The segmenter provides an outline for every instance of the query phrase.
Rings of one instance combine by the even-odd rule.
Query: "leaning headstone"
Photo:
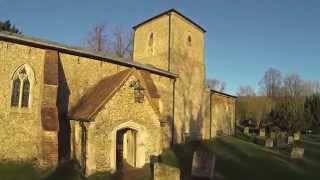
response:
[[[288,136],[288,144],[291,145],[294,143],[294,137],[292,136]]]
[[[291,158],[294,159],[303,159],[304,153],[304,148],[300,147],[293,147],[291,153]]]
[[[273,144],[274,146],[273,142],[273,138],[267,138],[265,142],[265,147],[269,148],[273,148]]]
[[[193,177],[203,178],[207,178],[211,179],[214,177],[214,173],[216,157],[213,154],[213,153],[206,151],[195,151],[193,155],[192,169],[192,173],[191,173]]]
[[[294,135],[294,141],[299,141],[300,139],[301,133],[299,132],[295,132]]]
[[[246,135],[250,135],[249,128],[250,127],[245,127],[244,130],[244,134]]]
[[[260,128],[259,135],[261,137],[265,137],[266,135],[265,128]]]
[[[166,165],[162,163],[155,163],[154,165],[153,176],[153,180],[180,180],[180,170],[177,168]]]

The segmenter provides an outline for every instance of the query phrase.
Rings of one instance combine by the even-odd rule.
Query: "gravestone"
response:
[[[276,133],[275,132],[271,132],[270,135],[271,138],[274,139],[276,138]]]
[[[266,135],[265,128],[260,128],[259,135],[261,137],[265,137]]]
[[[286,139],[288,135],[287,132],[283,131],[279,133],[281,138],[282,138]]]
[[[154,165],[153,176],[153,180],[180,180],[180,170],[177,168],[173,167],[160,163],[155,163]]]
[[[244,130],[244,134],[246,135],[250,135],[249,128],[250,127],[245,127]]]
[[[288,136],[288,144],[291,145],[294,143],[294,137],[292,136]]]
[[[287,146],[287,139],[286,135],[280,133],[277,137],[276,140],[276,147],[280,149],[286,148]]]
[[[300,139],[301,133],[299,132],[295,132],[294,135],[294,141],[299,141]]]
[[[193,177],[206,178],[212,179],[214,177],[214,173],[216,157],[213,154],[213,153],[206,151],[195,151],[193,155],[192,169],[192,173],[191,173]]]
[[[291,158],[294,159],[303,159],[304,153],[304,148],[300,147],[293,147],[291,153]]]
[[[265,142],[265,147],[269,148],[273,148],[273,144],[274,146],[273,142],[273,138],[267,138]]]
[[[156,163],[159,163],[161,160],[160,156],[151,155],[150,158],[150,164],[151,174],[154,174],[154,169],[156,168],[154,168]]]

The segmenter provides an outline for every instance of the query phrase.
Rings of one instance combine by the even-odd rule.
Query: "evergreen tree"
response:
[[[278,101],[276,105],[269,114],[269,119],[272,123],[273,125],[278,127],[283,130],[292,133],[296,131],[300,131],[304,130],[310,126],[310,125],[304,115],[305,110],[304,109],[304,100],[300,98],[285,98],[279,101]]]
[[[307,97],[305,103],[305,115],[306,119],[307,119],[311,122],[313,127],[319,127],[320,125],[320,94],[314,94],[314,95]]]
[[[14,24],[13,26],[9,20],[8,20],[4,22],[1,22],[0,20],[0,31],[6,31],[20,34],[22,33],[20,32],[19,29],[16,28]]]

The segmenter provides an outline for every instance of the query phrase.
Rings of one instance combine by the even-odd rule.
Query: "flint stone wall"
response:
[[[1,143],[0,150],[0,162],[9,161],[37,161],[41,156],[41,144],[42,134],[40,117],[42,90],[43,84],[44,50],[40,49],[12,43],[0,41],[0,103],[0,139]],[[19,108],[11,107],[12,76],[17,69],[26,63],[30,67],[31,67],[34,73],[34,82],[31,91],[31,105],[27,108]]]

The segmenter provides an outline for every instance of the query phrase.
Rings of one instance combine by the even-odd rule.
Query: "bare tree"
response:
[[[265,73],[263,77],[259,83],[260,86],[263,94],[269,97],[276,97],[281,95],[282,77],[281,72],[278,70],[273,68],[269,68]]]
[[[284,94],[288,96],[297,97],[302,95],[303,93],[304,85],[304,81],[300,78],[299,74],[298,74],[292,73],[294,74],[290,74],[286,75],[284,79],[283,80],[283,84]]]
[[[249,85],[245,85],[247,86],[240,86],[237,94],[239,96],[256,96],[255,89]]]
[[[89,48],[99,52],[104,51],[109,51],[109,45],[110,43],[108,37],[107,38],[106,25],[104,24],[97,24],[93,29],[93,30],[89,32],[86,38],[86,46]]]
[[[133,40],[132,33],[125,33],[125,31],[119,26],[114,29],[113,36],[112,50],[117,56],[122,57],[130,57],[132,56],[132,52]]]
[[[224,92],[226,88],[226,83],[223,81],[222,81],[215,79],[208,79],[207,82],[207,84],[209,88],[217,91]]]
[[[85,46],[93,50],[100,52],[108,52],[113,53],[118,56],[120,57],[131,58],[132,54],[132,49],[133,43],[132,33],[127,33],[119,26],[115,28],[111,31],[111,35],[109,35],[109,30],[108,32],[105,24],[98,24],[92,29],[94,30],[90,31],[85,39]]]
[[[303,95],[307,96],[315,93],[320,93],[320,82],[319,80],[315,80],[313,81],[304,81],[303,90]]]

